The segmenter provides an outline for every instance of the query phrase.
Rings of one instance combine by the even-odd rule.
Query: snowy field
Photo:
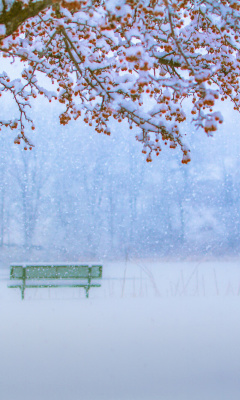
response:
[[[89,299],[85,298],[84,290],[79,288],[50,288],[26,289],[25,300],[21,300],[20,289],[9,289],[9,269],[0,269],[0,400],[202,400],[240,400],[240,261],[226,262],[209,262],[162,263],[142,261],[103,264],[103,275],[100,288],[90,288]]]

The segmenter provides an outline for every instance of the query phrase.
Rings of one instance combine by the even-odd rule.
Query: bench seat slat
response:
[[[92,284],[58,284],[60,285],[52,284],[30,284],[26,284],[24,287],[24,289],[31,288],[59,288],[63,287],[72,288],[72,287],[79,288],[88,288],[97,287],[101,287],[101,284],[94,284],[90,283]],[[16,284],[14,285],[10,285],[7,287],[12,288],[22,288],[22,285]]]

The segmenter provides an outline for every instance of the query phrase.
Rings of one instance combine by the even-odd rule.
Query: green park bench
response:
[[[102,278],[102,265],[59,265],[54,264],[52,265],[48,264],[34,265],[27,264],[23,265],[17,264],[19,265],[11,265],[10,270],[10,280],[15,282],[7,287],[12,288],[20,288],[22,299],[24,299],[24,293],[26,288],[46,288],[71,287],[84,288],[88,299],[90,287],[99,287],[102,285],[94,281]]]

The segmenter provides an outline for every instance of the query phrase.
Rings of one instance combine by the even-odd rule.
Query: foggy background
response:
[[[31,111],[37,131],[27,133],[36,146],[32,151],[24,151],[22,146],[14,145],[13,141],[17,133],[4,129],[0,133],[0,355],[0,397],[6,400],[67,400],[113,400],[160,400],[238,400],[240,392],[240,309],[239,305],[240,283],[239,269],[240,141],[239,135],[240,115],[232,111],[230,103],[220,104],[226,121],[212,139],[190,125],[191,116],[182,128],[191,148],[192,163],[182,166],[180,150],[170,150],[162,144],[163,150],[158,158],[154,157],[152,163],[146,163],[141,146],[134,137],[138,130],[129,131],[127,124],[112,122],[112,136],[99,135],[80,120],[61,128],[57,119],[62,107],[54,102],[50,104],[39,98]],[[85,292],[65,288],[27,289],[25,301],[21,300],[20,289],[8,289],[10,263],[20,261],[49,262],[91,260],[103,261],[103,276],[101,288],[91,288],[89,300],[85,298]],[[9,118],[17,112],[11,98],[7,98],[1,105],[0,116]]]
[[[170,149],[162,144],[163,150],[158,157],[153,157],[153,163],[147,163],[140,144],[135,139],[136,130],[130,132],[126,123],[112,122],[112,133],[110,137],[97,133],[81,120],[72,122],[63,128],[57,119],[61,109],[59,104],[50,104],[39,98],[31,112],[36,124],[36,131],[27,133],[35,145],[32,151],[24,151],[23,146],[14,145],[13,141],[16,133],[2,129],[0,137],[0,256],[2,261],[21,259],[27,260],[33,257],[35,261],[56,260],[104,259],[151,258],[179,258],[208,256],[221,257],[233,257],[239,254],[240,233],[239,216],[240,194],[239,190],[240,174],[240,141],[238,129],[240,116],[232,111],[229,102],[222,107],[226,121],[212,139],[205,136],[205,132],[197,131],[189,122],[182,126],[191,149],[192,161],[187,165],[182,165],[180,151]],[[1,108],[1,114],[14,112],[14,108],[10,100]]]
[[[239,266],[239,158],[240,142],[238,128],[240,120],[238,114],[232,112],[229,104],[224,105],[225,123],[213,138],[207,138],[203,132],[195,130],[189,120],[183,127],[191,149],[192,162],[186,166],[181,164],[181,151],[169,149],[163,143],[163,151],[151,164],[146,162],[140,145],[124,123],[113,123],[111,137],[97,134],[80,120],[62,128],[58,122],[59,105],[38,100],[32,112],[36,125],[35,133],[28,132],[36,147],[28,151],[13,143],[16,132],[1,131],[0,187],[0,397],[6,400],[67,400],[111,400],[153,400],[163,398],[167,400],[238,400],[240,391],[239,304],[240,285]],[[100,288],[92,288],[87,300],[84,290],[75,288],[47,288],[27,289],[23,302],[19,288],[9,289],[9,267],[11,262],[26,261],[42,262],[97,260],[103,264],[103,275]],[[3,104],[0,114],[15,112],[10,101]]]

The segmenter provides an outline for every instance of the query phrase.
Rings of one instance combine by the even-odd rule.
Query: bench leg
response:
[[[21,292],[21,297],[23,301],[24,299],[24,295],[25,287],[26,286],[22,285]]]
[[[21,291],[21,297],[23,301],[24,299],[25,285],[25,281],[24,279],[22,284]]]

